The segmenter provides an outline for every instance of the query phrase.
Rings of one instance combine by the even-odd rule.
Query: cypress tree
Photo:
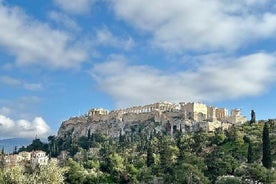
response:
[[[178,155],[178,159],[179,163],[183,161],[184,159],[184,146],[182,140],[182,132],[180,131],[179,130],[176,138],[176,144],[178,148],[179,152]]]
[[[262,138],[263,144],[263,156],[262,160],[263,166],[269,169],[272,167],[271,149],[270,146],[269,129],[269,127],[268,122],[266,122],[263,128],[263,134]]]
[[[252,124],[256,122],[256,116],[254,110],[251,110],[251,117],[250,124]]]
[[[88,134],[87,136],[89,141],[91,138],[91,129],[89,127],[87,135]]]
[[[154,165],[155,160],[154,162],[153,152],[152,148],[150,143],[149,142],[147,149],[147,158],[146,163],[147,161],[147,167],[150,167],[153,163]]]
[[[120,130],[119,138],[119,142],[122,143],[126,142],[125,141],[125,138],[122,134],[122,130]]]
[[[249,139],[248,151],[247,156],[247,162],[249,163],[253,163],[253,152],[251,142]]]
[[[159,149],[160,161],[160,171],[164,173],[165,174],[172,174],[172,151],[170,149],[170,138],[165,136],[164,135],[160,141]]]
[[[5,166],[5,156],[4,147],[3,147],[0,154],[0,170],[3,170]]]

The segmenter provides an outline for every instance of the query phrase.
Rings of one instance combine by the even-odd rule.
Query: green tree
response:
[[[253,153],[252,144],[250,140],[249,139],[248,146],[247,159],[247,163],[253,163]]]
[[[110,173],[114,178],[116,183],[127,182],[128,182],[130,178],[129,177],[128,173],[126,171],[126,165],[124,161],[124,158],[117,153],[113,153],[108,156],[109,161]]]
[[[91,138],[91,129],[89,127],[88,131],[87,135],[88,133],[87,137],[89,141]]]
[[[154,175],[152,173],[152,168],[150,167],[144,167],[146,166],[142,167],[139,171],[138,176],[138,180],[142,183],[151,183],[153,180]]]
[[[212,143],[217,145],[221,145],[225,140],[226,138],[225,134],[221,131],[217,131],[216,130],[215,135],[212,140]]]
[[[251,115],[250,124],[252,124],[256,122],[256,116],[254,110],[251,110]]]
[[[0,170],[3,170],[5,166],[5,155],[4,148],[2,148],[0,155]]]
[[[197,168],[197,166],[191,164],[185,163],[180,163],[182,164],[177,164],[174,168],[174,172],[171,174],[170,175],[168,174],[164,176],[165,183],[178,183],[191,184],[195,183],[200,184],[205,184],[209,183],[209,182],[208,178],[204,176],[200,169]]]
[[[208,143],[208,134],[200,131],[195,133],[194,133],[193,137],[194,143],[192,146],[193,146],[193,149],[196,154],[200,154],[202,151],[205,146],[206,148],[206,146]]]
[[[66,163],[66,167],[68,168],[68,172],[65,175],[65,183],[72,184],[80,184],[84,182],[85,178],[84,169],[81,164],[77,163],[77,162],[70,158],[69,158],[67,162]]]
[[[172,150],[170,148],[170,138],[166,136],[162,136],[162,137],[159,144],[160,148],[159,152],[160,156],[160,170],[164,173],[171,173],[173,172],[172,168],[173,160],[172,161],[173,154]]]
[[[244,170],[244,174],[243,172],[242,178],[245,182],[245,180],[249,180],[253,183],[270,183],[271,181],[270,174],[269,170],[259,164],[249,164]]]
[[[212,180],[214,182],[218,176],[228,175],[232,175],[237,167],[238,167],[238,163],[236,159],[230,155],[221,150],[215,150],[207,156],[206,162],[207,166],[207,170],[206,173]]]
[[[224,177],[219,177],[216,182],[216,184],[242,184],[242,180],[241,182],[240,178],[235,177],[231,176],[222,176]]]
[[[263,166],[269,169],[272,167],[272,160],[271,153],[270,142],[269,131],[269,127],[268,122],[266,122],[263,128],[263,134],[262,138],[263,144],[263,153],[262,162]]]
[[[4,179],[3,176],[4,178],[3,170],[0,170],[0,183],[4,183]]]
[[[89,139],[85,136],[82,136],[78,139],[77,144],[78,145],[82,148],[87,150],[88,149],[89,149],[90,144],[88,143],[90,143]]]
[[[37,168],[36,169],[34,173],[28,179],[30,183],[35,183],[52,184],[60,184],[64,183],[64,177],[65,169],[63,168],[58,167],[56,163],[52,161],[47,165],[42,165]]]
[[[28,178],[30,178],[26,175],[23,175],[24,169],[22,166],[17,166],[10,168],[6,168],[3,172],[3,184],[23,184],[28,183]]]
[[[41,150],[47,152],[48,150],[48,145],[42,142],[40,139],[37,138],[33,140],[32,143],[25,148],[23,147],[18,150],[18,152],[24,151],[28,151],[30,152],[34,150]]]
[[[50,157],[57,157],[59,153],[58,143],[57,142],[57,138],[54,136],[48,136],[48,152]]]
[[[148,147],[147,148],[147,158],[146,163],[147,161],[147,167],[149,167],[153,164],[154,164],[155,161],[154,160],[153,152],[151,144],[149,143]]]

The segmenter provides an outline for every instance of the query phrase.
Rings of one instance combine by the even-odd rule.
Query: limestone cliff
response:
[[[153,131],[165,131],[169,133],[173,133],[177,129],[179,130],[181,126],[183,131],[192,131],[195,127],[193,121],[186,119],[184,114],[180,112],[168,112],[152,111],[154,112],[136,113],[124,113],[113,112],[103,115],[83,116],[70,118],[70,119],[63,122],[58,132],[58,137],[63,137],[67,134],[72,134],[70,135],[77,138],[79,137],[88,135],[88,129],[92,133],[97,133],[101,132],[111,137],[117,137],[121,134],[123,134],[142,131],[146,133],[150,133]]]

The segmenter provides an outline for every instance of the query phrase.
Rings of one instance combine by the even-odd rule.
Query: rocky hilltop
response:
[[[89,129],[91,133],[98,133],[100,132],[112,137],[117,137],[121,134],[124,134],[132,132],[138,132],[142,130],[149,133],[153,131],[166,131],[166,124],[170,126],[168,131],[170,131],[172,125],[179,126],[174,128],[180,128],[181,124],[190,126],[192,121],[184,119],[184,114],[179,113],[167,112],[159,113],[157,110],[156,112],[144,113],[138,113],[140,114],[132,113],[121,114],[119,113],[111,113],[107,115],[100,115],[88,116],[74,117],[67,120],[63,122],[58,132],[59,137],[65,136],[66,134],[71,133],[73,137],[87,136]]]
[[[120,134],[124,135],[125,134],[144,131],[148,135],[154,131],[158,132],[160,131],[172,134],[180,129],[183,133],[188,132],[193,132],[198,130],[209,131],[213,131],[217,128],[227,129],[231,125],[245,122],[246,118],[241,115],[239,110],[235,109],[231,111],[231,115],[228,115],[228,111],[224,108],[210,107],[201,103],[184,103],[174,104],[166,102],[160,102],[144,106],[133,107],[125,109],[115,110],[110,112],[107,110],[100,108],[92,109],[85,115],[77,117],[73,117],[63,122],[58,132],[58,137],[63,137],[69,134],[74,137],[78,138],[82,136],[86,136],[90,133],[102,133],[112,137],[119,137]]]

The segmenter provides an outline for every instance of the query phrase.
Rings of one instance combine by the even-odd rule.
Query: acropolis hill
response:
[[[58,132],[58,136],[62,137],[69,133],[76,137],[87,136],[88,130],[92,133],[96,133],[100,132],[112,137],[117,137],[121,134],[125,134],[137,131],[142,127],[146,133],[150,133],[153,131],[164,131],[173,134],[176,130],[180,130],[184,133],[194,132],[199,130],[209,132],[215,131],[218,128],[226,129],[235,124],[241,124],[247,121],[245,117],[241,115],[241,111],[238,109],[232,109],[229,115],[227,108],[219,108],[211,106],[207,106],[206,104],[193,102],[185,103],[183,102],[176,104],[168,102],[159,102],[143,106],[137,106],[124,109],[114,110],[109,112],[108,110],[101,108],[96,108],[90,109],[86,115],[71,118],[63,122]]]

